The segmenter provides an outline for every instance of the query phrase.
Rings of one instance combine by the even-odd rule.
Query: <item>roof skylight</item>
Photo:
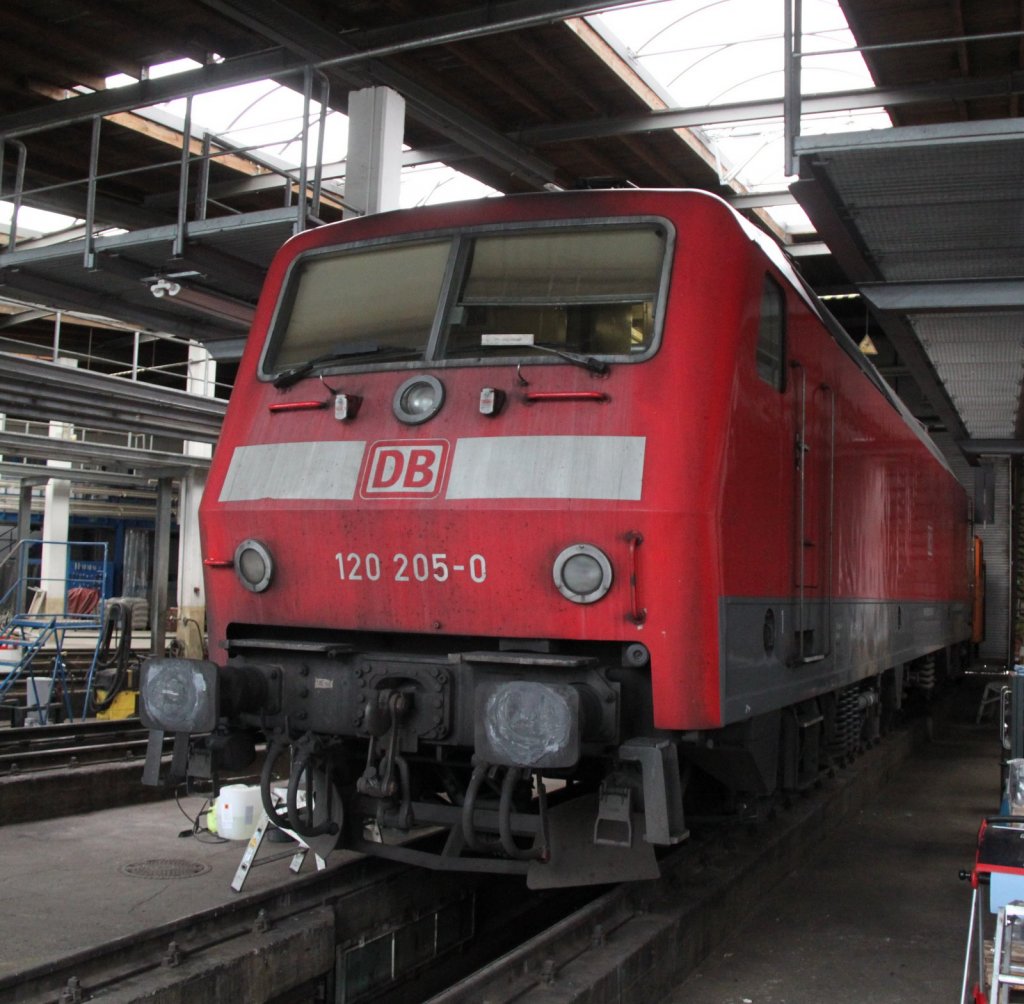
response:
[[[757,0],[666,0],[637,9],[609,11],[600,20],[624,43],[637,63],[663,87],[675,106],[689,108],[779,99],[784,95],[784,5]],[[695,130],[717,157],[722,183],[736,182],[749,192],[784,190],[787,184],[784,168],[783,124],[781,118],[707,126]],[[837,0],[803,0],[802,93],[825,93],[874,86],[860,53],[833,53],[837,49],[856,46]],[[802,132],[806,134],[890,127],[891,121],[882,108],[851,113],[803,117]],[[798,207],[774,207],[767,211],[789,232],[809,230],[811,225]],[[826,50],[832,54],[817,56],[813,53]]]

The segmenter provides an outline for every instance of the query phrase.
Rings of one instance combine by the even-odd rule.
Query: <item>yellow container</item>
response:
[[[138,691],[122,691],[117,694],[109,708],[96,714],[97,719],[106,720],[116,720],[137,716]],[[98,701],[103,701],[106,696],[106,692],[98,689],[96,693]]]

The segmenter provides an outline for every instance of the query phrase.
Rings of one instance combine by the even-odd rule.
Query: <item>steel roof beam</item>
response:
[[[0,462],[0,480],[25,484],[41,485],[54,478],[100,487],[138,491],[146,489],[155,475],[147,473],[132,474],[105,470],[78,468],[56,468],[43,466],[39,464],[25,464],[6,462]]]
[[[0,117],[0,138],[13,138],[89,119],[238,84],[300,72],[307,63],[302,57],[275,50],[241,57],[189,71],[128,86],[90,94]],[[551,125],[522,130],[506,138],[528,144],[540,144],[780,117],[784,114],[782,99],[650,111],[639,115],[608,117],[582,122]],[[1019,71],[1001,77],[960,80],[918,86],[869,88],[802,97],[802,114],[808,115],[883,106],[888,107],[935,101],[960,101],[1024,93],[1024,72]],[[318,66],[337,66],[371,58],[373,52],[347,54],[339,60],[322,60]],[[587,12],[578,8],[597,9],[597,4],[568,5],[550,19]],[[501,24],[493,26],[494,31],[511,30]],[[812,138],[802,137],[801,146]]]
[[[1012,455],[1017,456],[1024,455],[1024,439],[967,439],[956,443],[964,453],[973,456],[986,455]]]
[[[225,61],[163,77],[143,80],[135,84],[86,94],[0,117],[0,138],[8,139],[22,137],[54,128],[88,121],[97,116],[104,116],[232,86],[302,71],[304,63],[301,59],[279,50],[272,50]]]
[[[55,310],[70,310],[116,319],[125,324],[149,331],[176,335],[181,338],[205,341],[237,337],[238,329],[234,324],[226,325],[174,317],[171,313],[140,307],[120,297],[96,293],[70,283],[56,281],[32,274],[27,268],[8,269],[0,267],[0,291],[16,299],[28,299],[52,304]],[[73,267],[80,267],[80,257],[76,256]]]
[[[868,301],[878,309],[906,313],[945,312],[984,309],[1024,309],[1024,279],[1010,280],[977,280],[889,283],[867,283],[859,285],[859,290]]]
[[[304,18],[280,0],[201,0],[204,4],[291,50],[319,69],[341,73],[349,88],[365,87],[372,82],[392,88],[404,97],[409,116],[448,137],[487,161],[540,187],[557,181],[556,167],[526,148],[487,126],[376,57],[408,49],[455,40],[460,36],[470,37],[559,20],[583,6],[597,10],[597,5],[559,5],[564,13],[553,13],[551,4],[519,1],[508,5],[509,10],[528,10],[530,15],[502,20],[501,24],[487,23],[478,17],[476,27],[432,30],[433,19],[429,19],[415,41],[398,42],[389,41],[361,52],[346,38],[341,39],[325,34],[322,26]],[[349,63],[360,63],[354,76],[348,73]],[[537,8],[545,9],[543,17],[537,21]]]
[[[40,416],[90,427],[118,431],[129,431],[160,436],[172,435],[196,441],[212,443],[217,441],[226,405],[223,400],[198,396],[148,383],[138,382],[25,358],[0,352],[0,380],[5,388],[4,409],[8,415],[33,418]]]
[[[1004,118],[913,126],[799,137],[796,142],[798,155],[807,156],[821,152],[855,150],[894,150],[927,148],[939,145],[977,145],[992,142],[1016,141],[1024,138],[1024,120],[1017,118]]]
[[[0,118],[0,138],[20,137],[57,126],[86,121],[95,116],[130,110],[231,86],[301,72],[310,61],[280,50],[250,54],[165,77],[141,81],[137,84],[76,97],[40,108],[28,109]],[[395,40],[397,33],[367,51],[348,51],[343,54],[316,60],[315,69],[335,69],[430,45],[450,43],[548,23],[624,5],[629,0],[610,0],[554,4],[540,0],[512,0],[506,3],[482,6],[463,27],[452,27],[438,17],[408,24],[417,25],[425,33]]]
[[[16,313],[0,317],[0,329],[4,329],[22,324],[52,316],[55,312],[51,309],[29,309]]]
[[[165,452],[153,451],[19,433],[0,432],[0,455],[25,457],[40,460],[57,460],[78,463],[89,463],[109,467],[122,474],[127,471],[148,471],[151,477],[164,476],[165,472],[172,469],[180,473],[190,470],[203,470],[209,467],[210,459]],[[63,478],[64,468],[51,468],[49,477]],[[101,476],[103,472],[89,472]]]
[[[539,145],[680,128],[688,128],[783,117],[783,99],[769,99],[759,101],[707,105],[688,108],[672,107],[634,115],[606,117],[574,123],[562,123],[523,129],[511,135],[524,143]],[[1024,93],[1024,71],[1005,76],[968,81],[953,80],[945,83],[900,87],[877,87],[803,96],[801,110],[803,116],[880,107],[889,107],[946,100],[957,101]],[[824,137],[806,137],[807,142]]]

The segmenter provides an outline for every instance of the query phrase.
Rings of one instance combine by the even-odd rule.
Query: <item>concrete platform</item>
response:
[[[859,811],[819,844],[817,852],[765,897],[747,916],[737,917],[734,931],[682,984],[661,1000],[661,1004],[793,1004],[864,1004],[868,1001],[909,1004],[959,1000],[971,895],[970,883],[958,880],[958,870],[972,867],[976,834],[982,818],[998,812],[1000,750],[994,723],[977,726],[956,719],[946,724],[902,766],[870,806]],[[973,716],[975,703],[959,717]]]
[[[7,826],[0,829],[0,891],[3,897],[3,917],[0,921],[0,999],[16,985],[21,974],[69,956],[84,956],[91,950],[148,929],[166,930],[169,941],[177,924],[198,913],[210,911],[247,899],[264,898],[269,891],[300,882],[317,871],[310,853],[297,876],[288,870],[295,844],[264,843],[255,861],[284,856],[251,869],[240,894],[229,887],[248,842],[220,841],[206,833],[201,839],[191,836],[192,824],[173,801]],[[181,805],[193,818],[205,804],[202,797],[182,798]],[[182,877],[143,877],[136,873],[151,871],[180,872]],[[336,869],[353,855],[332,854],[327,869]],[[165,862],[164,867],[148,867],[146,862]]]

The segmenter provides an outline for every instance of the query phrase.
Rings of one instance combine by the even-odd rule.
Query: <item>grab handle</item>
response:
[[[645,538],[638,532],[632,532],[628,535],[629,547],[631,620],[638,625],[644,623],[647,617],[647,611],[641,604],[639,577],[639,548]]]

